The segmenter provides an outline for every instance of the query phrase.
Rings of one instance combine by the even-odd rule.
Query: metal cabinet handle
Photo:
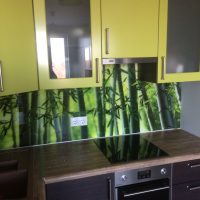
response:
[[[132,196],[134,196],[147,193],[158,191],[162,190],[169,189],[169,186],[165,186],[167,187],[162,187],[149,190],[138,192],[128,194],[124,194],[124,198]]]
[[[109,54],[110,52],[110,29],[108,28],[105,29],[106,41],[106,51],[105,49],[106,52],[104,53]]]
[[[4,91],[3,82],[2,68],[2,62],[0,60],[0,92],[3,92]]]
[[[95,59],[96,65],[96,83],[99,83],[100,81],[100,73],[99,70],[100,72],[99,66],[100,68],[99,62],[99,58],[97,58]]]
[[[164,80],[165,71],[166,65],[166,58],[167,57],[163,56],[161,58],[161,64],[162,62],[161,67],[161,80]]]
[[[189,191],[200,190],[200,186],[193,186],[195,187],[191,186],[187,186],[187,188]]]
[[[112,200],[112,181],[110,177],[107,178],[108,184],[108,200]]]
[[[188,163],[188,166],[191,168],[196,168],[200,167],[200,164],[194,164]]]

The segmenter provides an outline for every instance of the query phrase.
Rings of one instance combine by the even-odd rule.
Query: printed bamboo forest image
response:
[[[137,80],[137,65],[121,65],[105,66],[103,70],[103,86],[98,88],[68,89],[37,91],[32,92],[0,97],[0,149],[5,149],[33,145],[43,144],[85,139],[90,138],[104,137],[124,134],[144,132],[174,128],[179,128],[180,124],[180,113],[181,107],[180,103],[181,95],[179,83],[158,84],[143,82]],[[88,125],[82,126],[71,126],[71,118],[86,116]]]

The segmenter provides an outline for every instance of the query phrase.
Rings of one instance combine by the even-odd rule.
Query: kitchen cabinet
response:
[[[199,20],[200,16],[200,0],[195,0],[191,1],[187,0],[182,1],[180,0],[160,0],[159,23],[159,29],[158,58],[158,62],[153,64],[142,64],[140,70],[140,80],[159,82],[157,83],[172,82],[195,81],[200,80],[200,37],[200,24]]]
[[[103,58],[130,58],[153,57],[157,57],[158,33],[158,26],[159,4],[159,0],[149,0],[151,1],[143,0],[101,0],[102,14],[102,54]]]
[[[73,199],[74,200],[114,200],[114,174],[110,173],[112,174],[107,174],[89,177],[78,179],[65,181],[46,184],[46,199],[49,200],[62,200],[64,199],[69,200]]]
[[[8,95],[18,93],[30,91],[37,90],[38,86],[37,75],[37,64],[35,44],[34,26],[33,13],[32,0],[20,0],[16,1],[6,0],[0,0],[0,25],[1,29],[0,34],[0,96]]]
[[[172,200],[178,200],[182,199],[187,200],[198,200],[200,195],[200,160],[191,160],[193,161],[189,161],[177,163],[176,162],[173,166],[172,185]]]
[[[102,70],[101,63],[101,23],[100,0],[34,0],[34,11],[36,32],[37,54],[39,78],[39,85],[40,89],[78,88],[85,87],[91,87],[100,86],[102,77],[101,70]]]

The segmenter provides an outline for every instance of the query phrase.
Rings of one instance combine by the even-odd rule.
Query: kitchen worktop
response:
[[[112,172],[118,170],[132,168],[145,167],[167,163],[169,163],[191,159],[200,158],[200,138],[193,135],[180,129],[175,129],[177,130],[172,130],[160,132],[146,133],[142,134],[142,136],[150,141],[154,144],[162,149],[167,152],[169,156],[143,160],[137,161],[112,164],[107,160],[103,154],[92,140],[76,142],[68,143],[64,143],[57,145],[53,145],[34,149],[35,155],[40,155],[40,157],[43,161],[44,173],[45,181],[48,182],[59,180],[64,178],[63,174],[67,173],[66,179],[69,179],[78,177],[87,176],[91,174],[100,174],[104,172]]]
[[[85,177],[123,170],[140,168],[153,166],[157,165],[189,160],[198,159],[200,158],[200,138],[182,130],[178,129],[163,131],[142,134],[142,137],[147,139],[160,148],[167,152],[169,156],[130,162],[125,162],[117,164],[111,164],[97,147],[93,140],[89,140],[63,143],[39,146],[10,150],[0,151],[0,161],[5,160],[10,160],[15,159],[19,161],[19,168],[26,168],[29,172],[29,176],[28,199],[44,199],[44,182],[48,183]]]

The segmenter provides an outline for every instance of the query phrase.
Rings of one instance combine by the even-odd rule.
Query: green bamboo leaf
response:
[[[128,71],[121,68],[120,71],[126,74],[128,74]]]

